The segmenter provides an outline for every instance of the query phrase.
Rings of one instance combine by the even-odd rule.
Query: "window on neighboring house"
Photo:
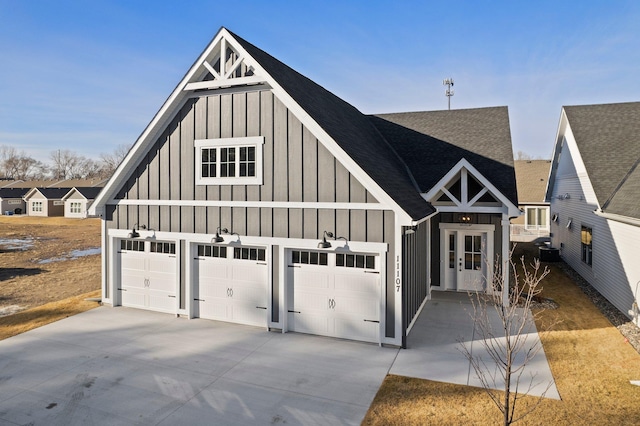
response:
[[[240,138],[207,139],[195,141],[196,157],[196,185],[218,185],[223,184],[258,185],[262,184],[262,154],[264,141],[264,137],[244,137]]]
[[[592,228],[583,226],[581,228],[581,260],[585,263],[590,266],[592,265]]]
[[[32,204],[32,209],[31,207],[32,212],[42,212],[43,210],[43,202],[41,201],[33,201]]]
[[[70,205],[70,213],[81,213],[81,203],[79,202],[71,202]]]
[[[528,207],[526,210],[526,229],[549,229],[549,223],[548,218],[549,212],[549,208],[545,207]]]

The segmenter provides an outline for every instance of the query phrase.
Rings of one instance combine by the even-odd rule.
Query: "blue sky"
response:
[[[134,1],[0,0],[0,145],[11,145],[43,161],[55,149],[69,149],[96,160],[100,153],[112,152],[119,144],[132,144],[219,28],[223,25],[367,113],[447,109],[443,78],[452,77],[455,82],[452,109],[508,105],[514,149],[538,157],[550,157],[562,105],[640,101],[640,2],[634,1],[351,1]]]

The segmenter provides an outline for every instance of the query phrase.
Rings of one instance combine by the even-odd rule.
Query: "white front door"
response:
[[[445,229],[444,234],[442,252],[442,259],[443,266],[442,270],[445,290],[462,291],[484,291],[488,267],[486,258],[487,248],[493,244],[488,244],[488,232],[469,229]]]

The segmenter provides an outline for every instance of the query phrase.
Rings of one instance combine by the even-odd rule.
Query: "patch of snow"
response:
[[[82,250],[74,250],[68,254],[60,257],[45,259],[38,261],[38,264],[46,264],[54,262],[79,259],[77,258],[93,255],[101,254],[101,250],[100,246],[95,248],[91,248]]]
[[[17,250],[24,251],[29,249],[33,247],[34,243],[32,238],[25,238],[21,239],[13,238],[0,238],[0,246],[7,250],[13,250],[13,251]]]
[[[4,307],[0,307],[0,317],[10,315],[20,311],[22,309],[20,306],[16,305],[12,305]]]

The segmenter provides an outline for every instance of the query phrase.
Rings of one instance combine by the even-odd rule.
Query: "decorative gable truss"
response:
[[[505,213],[512,217],[517,216],[521,214],[518,208],[466,160],[464,158],[455,166],[428,192],[423,194],[424,198],[435,206],[439,212],[471,212],[494,213]]]
[[[204,57],[200,58],[200,64],[199,72],[193,74],[183,89],[185,91],[193,91],[212,90],[237,86],[244,86],[261,84],[265,82],[264,76],[256,74],[255,67],[248,63],[248,59],[221,34],[218,41],[211,45]]]

